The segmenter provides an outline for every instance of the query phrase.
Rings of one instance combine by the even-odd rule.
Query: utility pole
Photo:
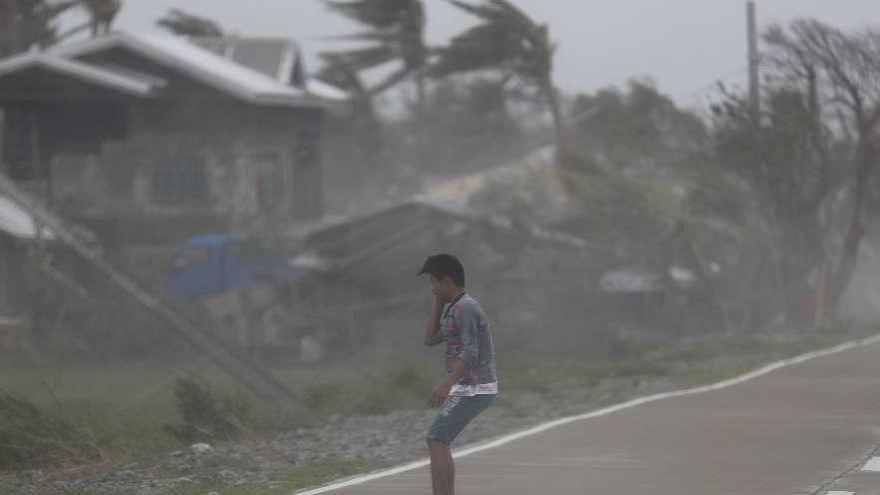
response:
[[[749,93],[750,109],[753,121],[756,125],[760,123],[760,81],[759,76],[760,56],[758,50],[758,33],[756,15],[756,6],[754,0],[747,1],[748,45],[749,85]]]

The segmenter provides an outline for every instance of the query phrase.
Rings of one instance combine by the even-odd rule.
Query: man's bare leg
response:
[[[431,461],[431,468],[433,492],[434,495],[453,495],[454,469],[449,446],[441,442],[429,439],[427,442],[429,449]]]
[[[451,450],[448,445],[446,448],[446,452],[448,459],[448,477],[447,475],[448,483],[448,495],[454,495],[455,479],[455,470],[454,463],[453,459],[451,455]]]
[[[432,445],[433,441],[429,440],[427,441],[430,457],[430,467],[432,487],[432,493],[435,495],[442,493],[440,485],[440,473],[439,475],[440,463]]]

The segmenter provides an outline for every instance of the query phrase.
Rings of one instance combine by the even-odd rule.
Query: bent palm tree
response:
[[[89,23],[92,37],[107,34],[115,18],[121,9],[122,5],[121,0],[80,0],[81,4],[89,14],[90,19]]]
[[[58,37],[58,41],[66,39],[83,31],[89,30],[92,38],[108,34],[112,24],[122,7],[122,0],[74,0],[69,3],[73,6],[77,6],[85,10],[88,16],[88,20],[84,23],[74,27]]]
[[[365,92],[370,97],[380,94],[412,75],[416,75],[416,81],[419,88],[420,99],[423,92],[423,83],[422,70],[427,62],[428,50],[424,41],[425,15],[422,0],[352,0],[348,1],[324,0],[329,9],[370,28],[369,31],[343,37],[342,40],[363,41],[370,43],[367,47],[323,54],[324,60],[332,60],[334,65],[357,73],[397,61],[401,62],[401,67],[384,78],[375,86],[367,88]]]
[[[165,16],[156,21],[157,25],[177,35],[183,36],[202,37],[221,37],[225,34],[223,30],[217,23],[210,19],[188,13],[182,10],[174,8],[167,12]]]
[[[0,0],[0,57],[26,50],[32,46],[37,45],[44,47],[59,42],[64,36],[57,33],[57,21],[60,16],[72,8],[78,5],[78,0],[70,0],[53,2],[46,0],[34,0],[23,2],[19,0]]]
[[[556,46],[551,42],[547,25],[537,23],[524,12],[506,0],[484,0],[477,5],[458,0],[448,0],[455,6],[481,19],[481,23],[454,37],[448,46],[440,49],[438,60],[430,69],[430,74],[436,77],[444,77],[451,74],[478,71],[500,71],[506,75],[520,80],[536,88],[548,105],[552,113],[560,161],[567,161],[572,155],[567,124],[561,106],[559,94],[552,78],[553,62]]]

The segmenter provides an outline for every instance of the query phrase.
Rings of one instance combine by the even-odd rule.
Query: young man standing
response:
[[[434,305],[428,317],[424,344],[431,346],[446,342],[445,363],[447,378],[434,389],[430,402],[431,406],[443,405],[427,436],[427,442],[430,454],[433,495],[454,495],[454,465],[449,446],[467,424],[494,402],[498,392],[494,345],[485,313],[476,300],[465,291],[465,279],[464,268],[457,258],[448,254],[440,254],[428,258],[418,275],[429,274],[434,300]]]

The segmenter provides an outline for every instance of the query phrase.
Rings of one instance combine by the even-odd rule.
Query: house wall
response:
[[[164,100],[132,103],[128,109],[128,136],[123,140],[105,142],[99,154],[70,153],[57,155],[52,162],[53,196],[57,204],[73,215],[96,219],[109,216],[132,220],[148,218],[160,220],[191,217],[196,224],[219,224],[232,231],[244,231],[268,227],[277,221],[314,218],[323,214],[322,173],[320,150],[321,113],[309,110],[256,107],[223,100]]]
[[[77,85],[55,74],[38,72],[22,74],[22,81],[4,79],[4,84],[27,93],[3,89],[0,106],[23,118],[7,120],[6,133],[20,136],[21,180],[40,179],[41,190],[49,186],[54,208],[91,226],[109,227],[110,232],[98,231],[99,236],[127,238],[119,233],[127,229],[151,238],[162,229],[175,236],[220,230],[245,231],[271,227],[281,221],[318,218],[324,212],[321,141],[324,110],[250,104],[130,51],[114,49],[82,57],[87,61],[140,71],[165,79],[169,83],[158,97],[139,99],[81,84]],[[30,154],[34,124],[39,138],[39,165]],[[56,98],[51,88],[60,88],[64,98]]]

